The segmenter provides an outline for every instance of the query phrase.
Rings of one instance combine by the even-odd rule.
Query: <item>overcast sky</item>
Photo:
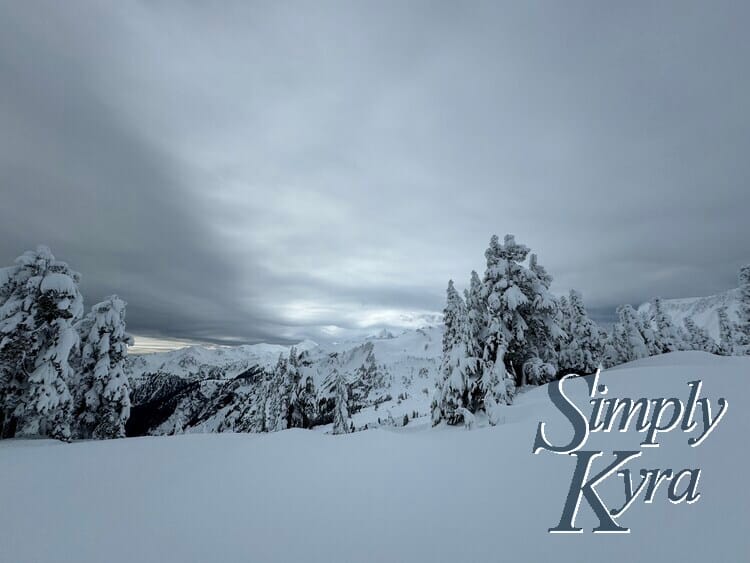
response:
[[[736,285],[737,266],[750,261],[750,39],[748,2],[265,2],[14,2],[0,3],[0,264],[43,242],[83,275],[82,289],[88,305],[113,292],[127,300],[130,331],[142,335],[224,343],[335,338],[358,331],[419,325],[441,310],[448,278],[465,287],[471,269],[482,271],[489,236],[510,232],[533,249],[554,277],[556,293],[576,287],[599,319],[620,303],[715,293]]]

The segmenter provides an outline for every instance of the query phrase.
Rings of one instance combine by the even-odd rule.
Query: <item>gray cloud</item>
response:
[[[410,326],[441,307],[447,278],[463,282],[472,268],[482,271],[484,249],[491,234],[511,232],[534,249],[556,278],[556,291],[577,287],[601,319],[619,303],[714,293],[734,285],[737,267],[748,260],[750,164],[743,154],[750,145],[750,83],[744,59],[750,45],[742,25],[750,13],[745,3],[643,5],[474,3],[451,7],[430,3],[223,4],[222,9],[200,4],[6,4],[0,23],[0,190],[0,258],[4,262],[42,241],[84,274],[83,289],[89,303],[112,291],[128,299],[131,330],[144,334],[210,341],[281,341],[332,336],[377,326]]]

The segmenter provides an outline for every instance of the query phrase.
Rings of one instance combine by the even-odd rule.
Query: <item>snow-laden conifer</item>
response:
[[[655,326],[655,322],[652,309],[649,307],[642,310],[636,311],[638,320],[640,333],[648,351],[648,356],[656,355],[662,353]]]
[[[611,343],[615,351],[617,359],[617,363],[622,363],[631,361],[646,357],[650,354],[641,332],[639,320],[637,312],[629,305],[624,305],[617,308],[618,321],[613,328]]]
[[[656,327],[656,337],[658,353],[666,353],[676,351],[682,348],[681,338],[679,332],[672,322],[671,318],[664,310],[662,302],[660,298],[656,298],[651,306],[653,313],[654,323]]]
[[[717,344],[708,334],[706,330],[698,326],[691,317],[685,317],[683,321],[686,333],[685,341],[688,349],[713,353],[719,353],[719,348]]]
[[[483,287],[482,282],[476,271],[472,271],[471,275],[469,288],[465,290],[465,301],[468,343],[468,350],[469,356],[480,359],[483,354],[483,340],[485,336],[485,325],[487,316],[485,299],[483,295]],[[478,379],[481,368],[478,361],[477,366],[477,373],[473,374],[474,379]]]
[[[71,270],[66,263],[56,260],[47,247],[40,246],[16,259],[14,267],[4,269],[0,280],[3,303],[0,307],[0,422],[3,436],[24,435],[44,435],[66,440],[71,438],[72,396],[70,386],[75,378],[69,360],[76,351],[79,341],[73,325],[82,315],[83,301],[78,288],[79,274]]]
[[[476,358],[471,357],[468,348],[469,335],[465,303],[455,288],[452,280],[450,279],[446,294],[446,304],[443,317],[444,327],[442,345],[442,357],[436,393],[432,405],[432,420],[434,425],[445,419],[449,424],[454,424],[460,420],[457,410],[461,407],[469,407],[470,395],[478,382],[472,379],[472,374],[476,373]]]
[[[595,372],[604,359],[606,335],[595,322],[588,317],[581,294],[574,290],[570,290],[569,299],[561,298],[560,302],[561,306],[563,322],[563,329],[566,335],[562,339],[558,361],[560,370],[582,374],[589,374]]]
[[[293,379],[298,374],[296,365],[290,365],[290,357],[280,353],[277,363],[271,372],[266,375],[264,386],[265,390],[263,400],[264,423],[263,427],[266,432],[273,432],[286,429],[288,427],[294,390]],[[296,363],[296,354],[294,359]]]
[[[497,236],[493,236],[485,253],[487,265],[483,281],[484,300],[486,304],[484,351],[483,359],[488,363],[497,363],[499,355],[503,357],[507,370],[514,374],[517,384],[523,384],[523,366],[527,361],[537,358],[550,365],[550,369],[532,370],[539,374],[556,372],[554,361],[559,339],[563,334],[557,323],[558,312],[556,300],[549,291],[551,278],[538,263],[535,256],[530,259],[529,266],[524,265],[530,250],[525,245],[517,243],[512,235],[506,235],[502,245]],[[545,380],[536,380],[529,383],[540,384]]]
[[[739,316],[738,325],[738,346],[740,353],[750,354],[750,265],[746,265],[740,269],[739,278],[740,302],[738,316]]]
[[[722,306],[717,310],[718,316],[719,332],[718,353],[725,355],[730,355],[734,354],[737,347],[737,331],[736,324],[731,321],[728,314],[726,306]]]
[[[335,383],[335,397],[334,416],[332,434],[342,434],[351,432],[352,422],[349,414],[348,405],[348,391],[346,379],[343,372],[336,370],[333,376]]]
[[[77,326],[81,338],[80,377],[76,416],[78,429],[82,437],[103,439],[125,437],[125,425],[130,415],[130,386],[125,371],[128,346],[133,344],[133,337],[126,332],[125,318],[126,303],[117,296],[111,296],[93,306],[91,310]]]

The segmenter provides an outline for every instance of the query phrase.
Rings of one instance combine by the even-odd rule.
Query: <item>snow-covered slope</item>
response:
[[[719,294],[703,297],[676,299],[666,299],[662,300],[663,309],[671,318],[676,327],[682,327],[684,318],[691,317],[699,327],[706,329],[711,337],[718,342],[719,336],[719,329],[718,312],[720,308],[726,307],[729,318],[734,321],[738,320],[740,293],[738,287]],[[638,310],[648,310],[651,303],[643,303]]]
[[[538,421],[550,422],[550,439],[565,440],[569,428],[546,396],[546,388],[536,388],[518,397],[501,426],[476,430],[411,425],[401,429],[377,429],[337,437],[300,429],[267,434],[211,434],[63,444],[49,441],[0,441],[0,561],[11,563],[119,563],[288,562],[423,562],[498,561],[563,562],[601,561],[629,563],[633,561],[737,562],[746,560],[750,549],[748,509],[750,494],[744,469],[750,460],[746,445],[750,414],[743,401],[750,392],[750,359],[685,352],[649,358],[601,374],[611,397],[688,397],[688,381],[704,380],[702,396],[729,399],[728,413],[710,437],[698,448],[687,447],[687,435],[679,431],[660,435],[661,448],[651,448],[629,465],[636,473],[640,468],[702,468],[697,503],[671,505],[660,488],[652,505],[638,501],[619,520],[633,530],[629,535],[591,534],[596,521],[586,501],[582,503],[577,521],[584,529],[583,535],[549,535],[546,530],[558,523],[575,462],[574,457],[530,452]],[[604,449],[608,460],[614,447],[636,448],[644,434],[592,434],[586,449]],[[623,499],[622,479],[614,476],[597,490],[613,506]],[[575,380],[570,393],[577,405],[587,406],[586,384]]]

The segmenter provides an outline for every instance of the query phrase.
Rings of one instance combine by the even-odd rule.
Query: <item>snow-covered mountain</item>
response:
[[[140,378],[155,374],[168,374],[187,379],[202,378],[214,378],[218,379],[235,377],[251,367],[258,366],[270,367],[276,362],[280,354],[289,355],[290,346],[261,343],[252,345],[236,346],[216,346],[212,347],[192,346],[169,351],[129,356],[128,360],[131,377]],[[299,353],[317,348],[317,343],[307,340],[296,345]]]
[[[280,356],[288,357],[291,347],[265,344],[248,346],[207,348],[197,346],[166,352],[129,357],[129,373],[133,387],[133,406],[128,431],[130,435],[194,432],[242,431],[251,429],[249,418],[259,407],[258,389],[264,374],[274,366]],[[353,404],[352,420],[357,428],[403,424],[405,415],[410,418],[427,416],[440,360],[442,327],[427,327],[398,334],[381,333],[365,339],[319,345],[308,340],[297,345],[301,381],[312,380],[319,400],[324,401],[333,395],[332,373],[336,370],[343,373],[349,383]]]
[[[682,327],[684,319],[690,317],[700,327],[704,328],[713,339],[719,341],[719,325],[718,312],[722,307],[726,307],[729,319],[736,322],[739,314],[740,292],[739,288],[734,288],[718,294],[704,297],[676,299],[662,299],[662,305],[664,310],[671,318],[676,327]],[[652,303],[644,303],[638,309],[642,311],[648,311]]]

